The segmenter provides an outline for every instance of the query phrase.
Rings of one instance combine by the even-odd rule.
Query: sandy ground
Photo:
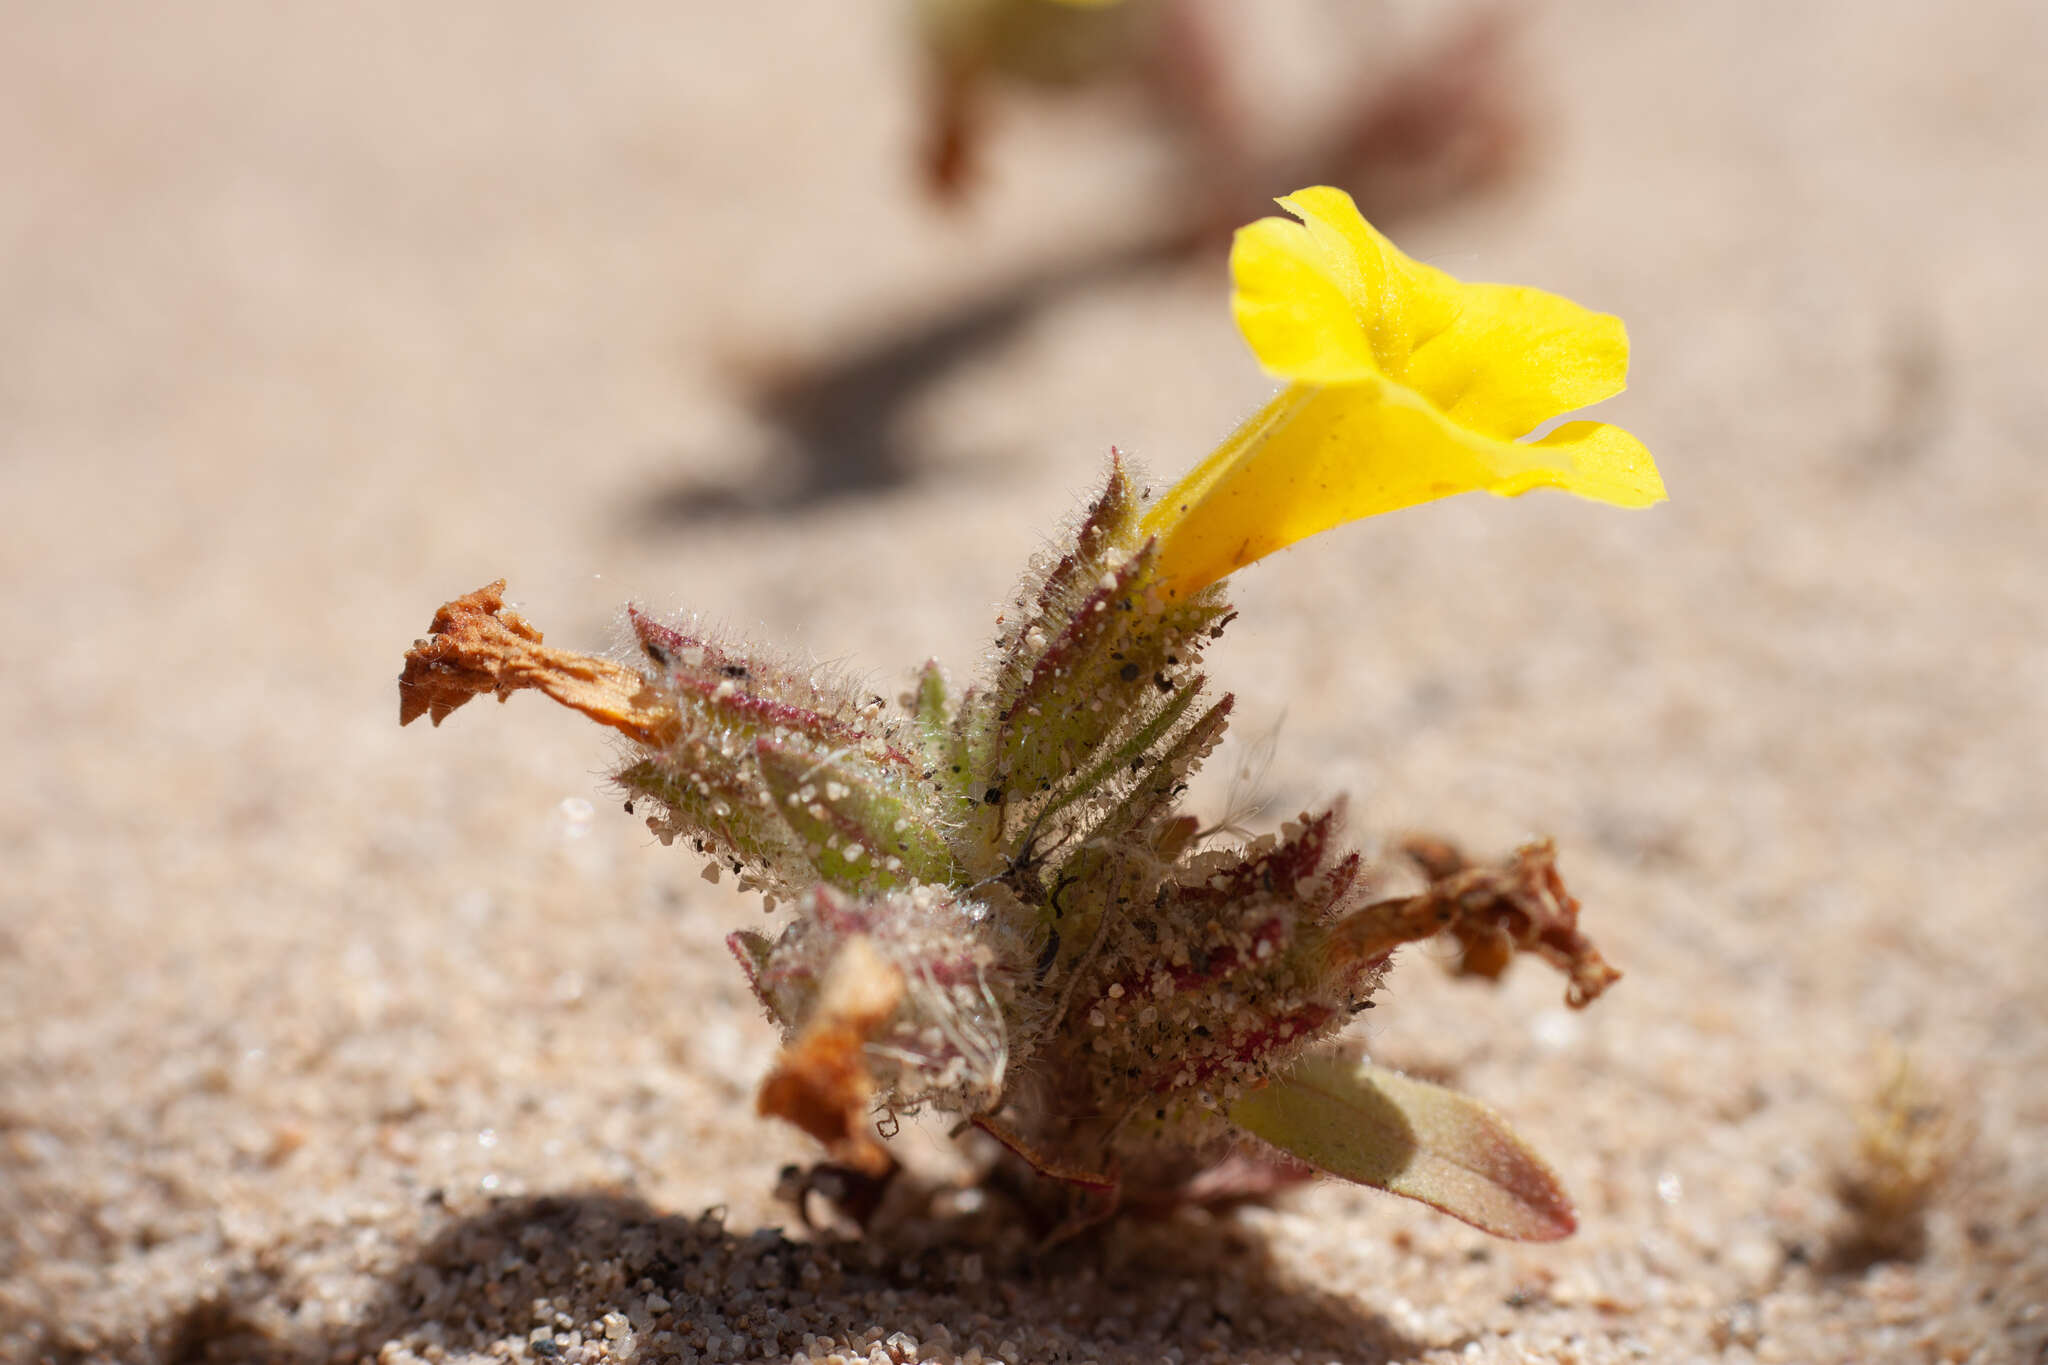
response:
[[[1514,185],[1398,226],[1411,251],[1465,274],[1544,284],[1630,319],[1638,366],[1617,414],[1660,453],[1672,503],[1630,515],[1552,497],[1439,503],[1321,539],[1242,576],[1244,619],[1215,657],[1247,744],[1272,735],[1271,818],[1348,790],[1364,830],[1442,829],[1488,852],[1549,832],[1624,985],[1583,1016],[1538,969],[1478,990],[1414,955],[1371,1020],[1377,1054],[1485,1096],[1554,1160],[1581,1203],[1582,1232],[1557,1246],[1508,1246],[1376,1192],[1319,1185],[1264,1208],[1124,1225],[1039,1258],[1006,1231],[862,1244],[806,1237],[771,1188],[806,1143],[750,1113],[774,1041],[720,943],[761,913],[610,804],[598,732],[531,697],[400,732],[393,677],[438,602],[499,576],[555,642],[605,648],[623,601],[692,608],[896,686],[927,653],[970,669],[1020,564],[1121,444],[1164,473],[1182,468],[1267,391],[1227,322],[1220,254],[1140,269],[1103,261],[1159,223],[1173,178],[1162,148],[1104,106],[1011,121],[969,214],[936,214],[912,192],[915,107],[901,36],[883,6],[445,3],[112,5],[14,0],[0,14],[0,688],[0,1356],[12,1360],[876,1359],[1386,1361],[2039,1361],[2048,1347],[2047,638],[2042,550],[2048,19],[2041,6],[1555,3],[1527,31],[1536,153]],[[1877,1256],[1843,1196],[1891,1047],[1905,1050],[1947,1159],[1916,1250]],[[777,427],[742,401],[742,377],[952,322],[975,348],[891,407]],[[1297,41],[1254,54],[1278,72],[1331,48]],[[1262,113],[1331,84],[1261,82]]]

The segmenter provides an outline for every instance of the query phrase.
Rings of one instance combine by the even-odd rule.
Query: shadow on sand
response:
[[[728,1231],[717,1209],[696,1217],[665,1214],[625,1193],[585,1191],[501,1201],[480,1213],[451,1221],[385,1279],[373,1301],[345,1328],[300,1339],[270,1338],[254,1325],[277,1306],[207,1300],[163,1328],[158,1355],[176,1365],[227,1359],[298,1365],[341,1359],[375,1359],[393,1341],[421,1354],[436,1345],[449,1357],[504,1355],[509,1342],[524,1341],[528,1361],[579,1355],[578,1346],[607,1335],[613,1359],[785,1360],[797,1352],[863,1354],[897,1334],[898,1359],[908,1338],[958,1358],[978,1346],[987,1357],[1040,1358],[1058,1343],[1080,1358],[1158,1358],[1171,1346],[1192,1357],[1281,1358],[1298,1349],[1318,1359],[1376,1363],[1408,1358],[1423,1348],[1353,1301],[1287,1280],[1259,1240],[1226,1217],[1119,1223],[1040,1256],[1008,1225],[982,1220],[979,1236],[950,1225],[938,1242],[793,1241],[776,1229]]]
[[[1085,254],[1032,271],[900,329],[861,339],[835,355],[752,382],[745,397],[770,434],[761,461],[744,484],[683,479],[635,494],[627,519],[641,533],[658,535],[710,521],[779,515],[846,498],[888,493],[921,476],[926,461],[904,427],[917,402],[961,367],[1008,342],[1037,316],[1070,298],[1175,267],[1188,259],[1193,240],[1181,234]]]

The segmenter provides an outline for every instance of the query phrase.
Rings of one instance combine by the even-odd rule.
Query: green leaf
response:
[[[914,800],[915,791],[898,771],[844,751],[820,755],[807,748],[764,739],[756,741],[755,756],[776,812],[803,843],[822,880],[849,891],[909,886],[921,881],[947,883],[957,875],[942,832],[929,822]]]
[[[1241,1128],[1324,1172],[1420,1201],[1496,1236],[1523,1241],[1549,1241],[1568,1236],[1576,1227],[1572,1206],[1553,1172],[1492,1110],[1467,1096],[1372,1065],[1354,1049],[1344,1048],[1308,1055],[1283,1076],[1237,1100],[1228,1114]]]
[[[789,894],[809,883],[809,864],[788,824],[760,802],[759,783],[746,768],[726,758],[717,744],[692,731],[657,757],[632,763],[615,775],[614,781],[634,799],[651,798],[666,809],[666,826],[655,831],[665,837],[681,836],[699,841],[698,850],[722,861],[728,858],[744,860],[782,884],[776,894]]]
[[[911,714],[920,749],[929,763],[944,763],[953,759],[952,730],[954,711],[943,671],[936,660],[927,660],[919,672],[911,697]]]

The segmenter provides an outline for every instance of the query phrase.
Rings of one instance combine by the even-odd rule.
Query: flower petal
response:
[[[1458,288],[1462,307],[1448,329],[1418,345],[1396,377],[1432,402],[1453,422],[1491,436],[1513,440],[1560,414],[1610,398],[1625,389],[1629,350],[1625,326],[1617,316],[1595,313],[1565,298],[1534,288],[1494,284],[1451,284]]]
[[[1359,314],[1355,295],[1367,287],[1346,254],[1293,221],[1266,217],[1236,231],[1231,254],[1233,317],[1261,365],[1274,376],[1294,381],[1319,384],[1353,383],[1381,375],[1380,363]]]
[[[1637,438],[1622,428],[1602,422],[1579,421],[1565,424],[1541,440],[1519,448],[1559,452],[1568,456],[1570,472],[1568,479],[1542,482],[1596,501],[1629,508],[1644,508],[1666,500],[1666,489],[1650,452]],[[1525,492],[1525,488],[1493,490],[1504,493]],[[1542,486],[1533,482],[1525,487]]]
[[[1410,388],[1459,424],[1496,437],[1518,437],[1559,414],[1611,397],[1625,386],[1629,346],[1622,321],[1538,289],[1500,284],[1470,284],[1410,258],[1362,218],[1348,194],[1328,187],[1312,187],[1277,201],[1302,221],[1267,217],[1240,230],[1233,245],[1234,314],[1260,364],[1279,378],[1321,384],[1350,383],[1381,374]]]
[[[1569,424],[1539,443],[1516,443],[1461,428],[1403,385],[1378,380],[1326,388],[1300,384],[1287,388],[1147,511],[1141,527],[1160,539],[1156,579],[1168,596],[1184,596],[1301,539],[1347,522],[1454,494],[1482,490],[1509,497],[1546,485],[1621,506],[1642,507],[1663,499],[1664,489],[1648,453],[1627,431],[1590,421]]]

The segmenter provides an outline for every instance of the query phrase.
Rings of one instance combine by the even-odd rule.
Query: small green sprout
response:
[[[1441,844],[1414,854],[1431,879],[1418,895],[1373,899],[1360,855],[1340,847],[1340,811],[1310,813],[1256,840],[1205,832],[1179,805],[1190,776],[1223,736],[1232,699],[1207,695],[1201,657],[1235,618],[1222,584],[1240,566],[1335,524],[1455,492],[1553,486],[1633,507],[1663,496],[1649,453],[1618,427],[1578,421],[1530,443],[1527,430],[1620,390],[1628,355],[1620,323],[1538,290],[1462,283],[1400,255],[1337,190],[1313,189],[1283,202],[1305,221],[1264,220],[1240,232],[1233,258],[1239,320],[1263,364],[1291,385],[1183,480],[1148,505],[1114,454],[1103,490],[1001,616],[990,672],[962,692],[929,663],[893,707],[679,623],[629,613],[639,655],[632,666],[548,647],[492,585],[442,607],[401,678],[401,719],[442,718],[475,695],[534,688],[624,734],[633,748],[613,780],[664,843],[680,839],[792,914],[779,933],[734,933],[733,952],[786,1043],[758,1106],[816,1136],[845,1173],[879,1181],[894,1168],[876,1132],[921,1109],[958,1115],[1064,1191],[1060,1231],[1086,1225],[1119,1205],[1272,1187],[1316,1170],[1412,1197],[1503,1237],[1547,1241],[1573,1230],[1572,1207],[1551,1171],[1490,1110],[1456,1093],[1374,1066],[1339,1033],[1373,998],[1400,944],[1452,934],[1468,971],[1497,976],[1515,951],[1535,952],[1568,974],[1567,1002],[1583,1007],[1618,977],[1582,933],[1546,842],[1493,867],[1472,867]],[[1264,1176],[1215,1179],[1231,1163]]]

